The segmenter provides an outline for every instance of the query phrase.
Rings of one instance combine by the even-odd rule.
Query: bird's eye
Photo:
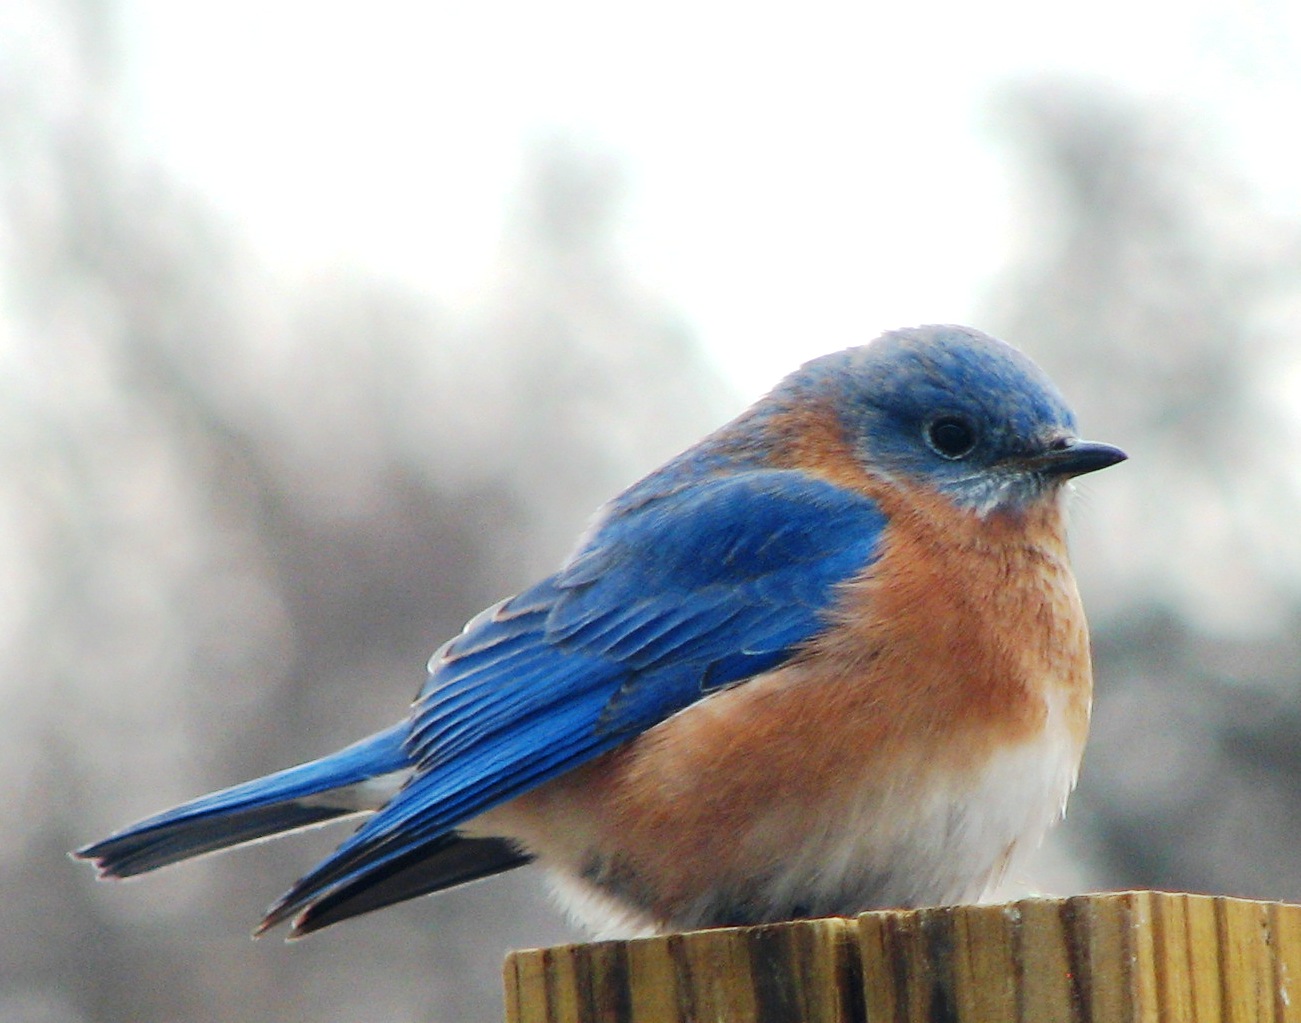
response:
[[[954,415],[944,415],[931,420],[925,427],[924,434],[927,444],[939,455],[948,459],[961,459],[970,453],[977,444],[977,434],[973,425],[965,418]]]

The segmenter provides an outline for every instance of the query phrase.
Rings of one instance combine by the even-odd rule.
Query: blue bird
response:
[[[869,344],[812,360],[738,417],[608,502],[558,572],[474,618],[432,657],[426,684],[401,722],[330,756],[215,793],[149,818],[76,852],[107,878],[125,878],[201,854],[358,813],[371,816],[269,909],[257,933],[290,919],[294,937],[365,912],[538,861],[572,910],[599,931],[633,933],[752,923],[954,901],[978,896],[1063,813],[1087,735],[1092,683],[1087,628],[1066,553],[1063,497],[1068,479],[1124,460],[1118,448],[1079,440],[1073,415],[1045,374],[1013,347],[964,326],[930,326],[891,332]]]

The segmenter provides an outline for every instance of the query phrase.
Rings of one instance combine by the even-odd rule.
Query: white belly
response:
[[[868,910],[954,903],[979,899],[1016,860],[1037,846],[1048,828],[1061,816],[1077,773],[1080,749],[1071,738],[1060,707],[1051,707],[1045,729],[1033,740],[994,755],[978,773],[864,779],[851,799],[831,792],[824,803],[773,806],[735,840],[746,844],[753,870],[705,892],[670,921],[658,923],[623,899],[569,871],[554,872],[552,881],[563,904],[577,918],[602,936],[630,936],[664,930],[762,922],[810,916],[851,915]]]

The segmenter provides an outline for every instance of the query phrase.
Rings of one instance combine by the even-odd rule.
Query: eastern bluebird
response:
[[[930,326],[888,333],[870,344],[811,360],[737,418],[605,504],[557,573],[480,614],[431,658],[428,679],[403,721],[328,757],[197,799],[77,851],[106,877],[128,877],[186,858],[355,813],[374,814],[269,909],[257,932],[293,918],[292,935],[538,860],[577,914],[598,929],[647,932],[773,921],[976,898],[1060,816],[1076,777],[1091,710],[1091,669],[1086,622],[1066,555],[1063,498],[1067,480],[1124,460],[1120,449],[1078,439],[1073,415],[1055,387],[1029,359],[1008,345],[964,326]]]

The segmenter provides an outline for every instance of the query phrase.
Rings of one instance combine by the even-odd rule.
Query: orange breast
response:
[[[838,851],[845,843],[833,835],[839,818],[866,832],[855,855],[885,858],[909,847],[908,827],[947,813],[945,800],[957,804],[999,752],[1038,742],[1052,716],[1061,735],[1046,746],[1063,757],[1062,781],[1044,785],[1043,829],[1065,799],[1088,727],[1091,681],[1086,627],[1065,552],[1061,511],[1055,498],[1024,518],[961,514],[943,499],[860,478],[856,482],[879,503],[891,520],[878,561],[844,587],[830,628],[789,664],[689,708],[619,749],[494,813],[503,829],[570,874],[582,874],[594,859],[617,864],[637,902],[656,919],[672,919],[701,889],[785,870],[780,860],[803,841]],[[989,873],[1021,836],[1009,833],[981,869]]]
[[[836,614],[837,625],[814,642],[806,658],[819,677],[860,680],[837,688],[851,707],[867,702],[888,743],[925,743],[962,737],[962,743],[936,742],[934,755],[959,760],[978,757],[981,744],[1004,744],[1027,737],[1043,726],[1049,693],[1062,700],[1072,737],[1081,746],[1087,729],[1091,694],[1091,674],[1086,623],[1067,558],[1061,502],[1053,497],[1023,515],[996,513],[986,518],[959,512],[940,496],[873,485],[873,496],[891,521],[879,559],[863,576],[847,585]]]

